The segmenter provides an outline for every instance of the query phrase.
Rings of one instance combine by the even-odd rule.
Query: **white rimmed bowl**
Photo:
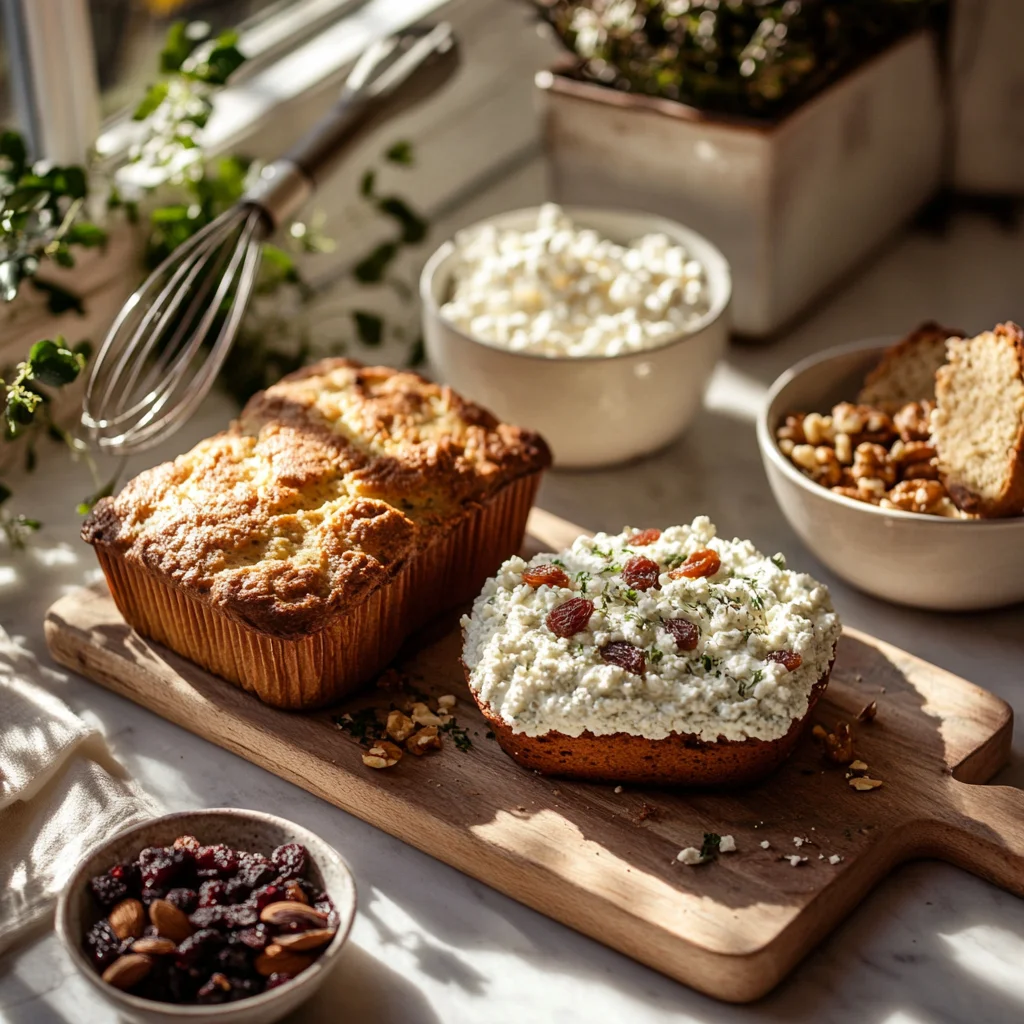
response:
[[[820,561],[855,587],[887,601],[931,610],[962,611],[993,608],[1024,601],[1024,517],[995,520],[960,520],[884,509],[835,494],[804,476],[778,448],[774,432],[787,413],[816,411],[826,413],[836,402],[854,399],[867,371],[875,365],[886,347],[878,339],[828,350],[805,359],[784,373],[772,386],[757,422],[758,441],[768,480],[778,504],[795,532]]]
[[[56,930],[73,963],[95,989],[127,1020],[148,1024],[182,1024],[199,1021],[220,1024],[270,1024],[284,1017],[312,995],[328,975],[346,941],[355,916],[356,890],[351,870],[333,847],[305,828],[281,818],[256,811],[224,808],[174,813],[155,818],[121,832],[99,846],[80,862],[61,892],[56,909]],[[318,959],[290,982],[259,995],[222,1005],[172,1004],[141,998],[104,983],[81,948],[86,930],[101,916],[86,887],[89,879],[108,870],[116,863],[132,859],[145,847],[170,845],[181,834],[192,834],[205,844],[223,842],[235,848],[267,854],[278,845],[295,842],[305,846],[309,855],[308,878],[331,897],[340,918],[337,933]]]
[[[550,357],[511,351],[472,337],[443,318],[439,309],[449,297],[457,252],[453,240],[442,245],[426,263],[420,280],[425,344],[428,358],[442,379],[462,395],[485,406],[503,420],[539,431],[551,448],[556,466],[563,468],[588,468],[621,463],[657,451],[683,432],[699,410],[708,381],[727,341],[731,280],[729,265],[717,248],[697,233],[664,218],[644,213],[568,207],[567,212],[578,226],[591,228],[617,243],[627,243],[647,233],[661,232],[682,245],[706,268],[711,298],[710,310],[691,329],[645,351],[602,357]],[[537,223],[537,207],[509,212],[483,221],[501,228],[525,229]]]

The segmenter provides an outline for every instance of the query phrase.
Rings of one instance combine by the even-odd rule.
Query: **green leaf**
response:
[[[182,204],[177,204],[168,206],[159,207],[152,210],[150,216],[151,222],[158,225],[165,224],[172,224],[187,220],[189,219],[189,206]]]
[[[197,64],[195,68],[181,71],[186,76],[211,85],[224,85],[237,68],[246,62],[246,58],[233,43],[226,45],[217,45],[210,53],[206,59]]]
[[[10,488],[5,485],[1,480],[0,482],[0,505],[5,502],[11,497],[13,493]]]
[[[32,278],[32,284],[35,289],[47,295],[47,309],[56,316],[71,311],[83,317],[86,312],[82,299],[74,293],[60,286],[38,278]]]
[[[190,32],[188,23],[182,19],[173,23],[168,30],[159,58],[160,71],[169,74],[179,71],[183,63],[190,55],[202,37]]]
[[[406,166],[412,166],[414,161],[413,152],[413,148],[410,142],[402,140],[393,144],[385,153],[385,158],[390,162]]]
[[[271,244],[265,244],[262,251],[262,256],[266,266],[281,280],[293,283],[298,282],[299,274],[295,259],[286,251]]]
[[[95,224],[85,221],[76,221],[64,235],[64,241],[69,245],[80,245],[86,248],[92,248],[105,245],[108,239],[107,232]]]
[[[362,344],[369,347],[376,347],[380,345],[383,339],[384,321],[379,315],[357,310],[352,315],[359,339]]]
[[[5,414],[8,427],[14,436],[18,434],[21,427],[29,425],[33,420],[35,405],[38,404],[37,396],[32,396],[30,392],[12,389],[8,392],[5,404]]]
[[[413,341],[406,363],[407,367],[414,368],[424,364],[426,357],[424,340],[422,334]]]
[[[94,350],[92,342],[88,339],[82,339],[75,344],[72,348],[73,352],[81,357],[84,363],[90,359]]]
[[[373,196],[376,176],[376,172],[372,169],[365,171],[362,177],[360,187],[360,194],[365,198],[372,198]]]
[[[6,159],[10,166],[7,172],[12,180],[17,180],[23,175],[27,161],[26,148],[22,136],[14,131],[8,130],[0,133],[0,156]]]
[[[19,514],[15,518],[14,522],[17,527],[33,531],[38,531],[42,526],[42,521]]]
[[[99,500],[112,494],[117,482],[117,472],[112,478],[95,492],[87,497],[77,505],[77,512],[81,515],[85,515],[96,505]]]
[[[53,191],[72,199],[84,199],[87,193],[87,181],[84,169],[79,166],[69,166],[60,168],[55,168],[51,173],[55,186]]]
[[[392,195],[378,201],[378,207],[382,212],[395,219],[401,225],[402,233],[401,237],[403,242],[407,244],[415,244],[423,240],[427,233],[427,223],[407,205],[405,201]]]
[[[387,268],[398,253],[399,246],[393,242],[387,242],[380,245],[355,265],[352,272],[358,281],[368,284],[380,282],[383,278]]]
[[[28,362],[33,378],[46,385],[53,387],[61,387],[75,380],[83,368],[85,360],[81,355],[66,348],[60,338],[60,343],[49,340],[42,340],[35,343],[29,353]]]
[[[707,860],[714,859],[718,854],[721,841],[721,836],[715,833],[705,833],[703,837],[703,842],[700,852],[703,860]]]
[[[169,85],[165,82],[159,82],[150,86],[143,98],[133,112],[132,119],[136,121],[142,121],[151,116],[167,97],[169,90]]]

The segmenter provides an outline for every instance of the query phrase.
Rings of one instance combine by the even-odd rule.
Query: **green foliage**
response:
[[[24,142],[17,132],[5,131],[0,134],[0,298],[8,302],[14,300],[25,280],[34,280],[48,295],[50,311],[56,313],[75,307],[66,289],[45,285],[35,277],[47,260],[63,267],[75,266],[73,247],[94,247],[106,244],[106,232],[96,225],[78,218],[87,192],[86,174],[82,167],[31,165]]]
[[[709,111],[759,118],[780,117],[907,31],[923,26],[944,0],[671,0],[531,0],[578,62],[573,72],[578,77],[621,90],[680,101]]]

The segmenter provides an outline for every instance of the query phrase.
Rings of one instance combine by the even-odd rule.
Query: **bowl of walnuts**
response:
[[[922,608],[955,611],[999,607],[1024,600],[1024,332],[1008,323],[974,337],[928,322],[895,343],[877,339],[831,349],[805,359],[782,375],[772,386],[758,420],[758,443],[772,492],[791,526],[820,561],[857,588],[889,601]]]
[[[320,986],[344,945],[355,914],[355,884],[347,865],[332,847],[303,827],[261,812],[228,808],[168,814],[118,833],[93,850],[76,868],[59,897],[55,921],[62,943],[79,971],[124,1019],[155,1024],[192,1020],[270,1024],[292,1011]]]

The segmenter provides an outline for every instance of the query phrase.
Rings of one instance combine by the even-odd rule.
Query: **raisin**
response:
[[[780,650],[768,654],[765,660],[782,664],[788,671],[793,671],[800,667],[802,663],[802,656],[798,653],[788,650]]]
[[[169,889],[175,880],[192,864],[193,858],[192,852],[182,849],[151,847],[141,851],[138,860],[142,881],[145,888],[149,889],[158,888]]]
[[[128,888],[124,881],[110,873],[92,878],[88,884],[95,901],[104,909],[108,909],[128,896]]]
[[[228,900],[227,895],[227,886],[222,880],[206,880],[200,885],[198,903],[199,907],[206,907],[226,904]]]
[[[655,528],[650,528],[638,532],[632,535],[627,542],[631,546],[646,546],[655,542],[660,539],[661,531]]]
[[[253,973],[252,959],[252,951],[244,946],[230,944],[218,952],[216,957],[218,968],[226,974],[241,976]]]
[[[257,977],[230,977],[232,989],[229,997],[230,1001],[235,1001],[259,994],[263,989],[262,980]]]
[[[223,877],[235,873],[239,865],[238,855],[234,850],[224,844],[216,844],[209,846],[203,846],[196,852],[195,857],[196,867],[204,871],[211,871]]]
[[[199,904],[199,895],[195,890],[187,888],[179,887],[170,890],[166,895],[166,900],[179,909],[188,914],[195,910]]]
[[[86,953],[98,971],[102,972],[119,957],[121,943],[106,920],[101,920],[94,924],[86,934],[84,944]]]
[[[266,857],[260,854],[242,854],[239,858],[238,879],[251,889],[256,889],[271,882],[278,874],[277,870],[271,861]]]
[[[251,927],[238,930],[231,935],[229,942],[233,944],[240,944],[257,951],[262,951],[270,941],[270,932],[268,926],[262,923]]]
[[[666,630],[674,639],[678,649],[682,651],[691,651],[697,648],[700,632],[698,627],[687,619],[666,620],[663,624]]]
[[[129,896],[137,898],[141,894],[142,883],[139,865],[137,861],[118,864],[111,868],[109,874],[126,885]]]
[[[573,598],[553,609],[546,618],[546,623],[549,629],[557,636],[564,638],[569,638],[585,629],[594,610],[594,602],[584,598]]]
[[[713,576],[719,571],[721,563],[720,557],[715,551],[708,549],[702,549],[692,553],[680,567],[671,571],[669,575],[671,579],[688,578],[693,579]]]
[[[658,581],[660,573],[660,566],[652,560],[643,556],[634,556],[625,563],[622,572],[622,579],[632,588],[642,591],[658,587]]]
[[[268,991],[287,983],[293,979],[293,976],[285,973],[274,973],[269,976],[266,982],[265,990]]]
[[[257,889],[252,893],[249,899],[250,903],[255,906],[258,912],[271,903],[285,900],[286,896],[282,887],[271,884]]]
[[[531,587],[538,588],[543,585],[554,587],[569,587],[571,583],[569,576],[559,567],[549,564],[542,564],[537,566],[526,569],[522,575],[523,582]]]
[[[255,925],[258,921],[259,913],[252,904],[242,903],[223,908],[223,919],[226,925],[231,928],[247,928]]]
[[[225,913],[228,908],[218,905],[212,905],[198,908],[189,915],[189,921],[196,929],[208,929],[225,927]]]
[[[237,876],[228,880],[226,884],[225,891],[226,903],[237,904],[247,901],[253,888]]]
[[[627,642],[619,641],[612,641],[600,648],[599,652],[602,660],[607,664],[615,665],[638,675],[643,675],[645,668],[645,656],[642,650]]]
[[[307,853],[304,847],[297,843],[289,843],[278,847],[271,853],[271,860],[278,869],[281,880],[297,878],[304,874],[306,865]]]
[[[197,967],[204,962],[212,962],[216,954],[224,944],[224,937],[218,932],[208,928],[198,930],[179,944],[175,957],[177,965],[183,969]]]

